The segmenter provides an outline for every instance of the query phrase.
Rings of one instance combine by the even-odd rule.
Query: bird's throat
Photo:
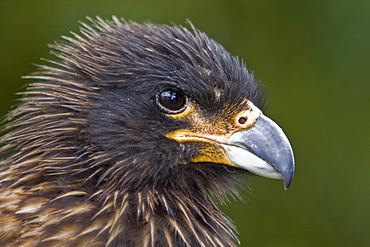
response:
[[[112,243],[124,243],[124,246],[131,246],[139,240],[141,243],[137,246],[197,246],[201,243],[205,246],[236,246],[237,239],[234,233],[235,229],[230,221],[217,207],[209,196],[205,196],[184,194],[179,191],[175,192],[163,189],[164,190],[157,190],[128,193],[121,197],[110,197],[103,207],[106,212],[102,211],[95,217],[95,221],[105,221],[106,225],[101,229],[102,233],[108,237],[108,241]],[[112,235],[112,229],[116,230]],[[118,228],[120,232],[116,232]],[[109,216],[108,220],[105,218]]]

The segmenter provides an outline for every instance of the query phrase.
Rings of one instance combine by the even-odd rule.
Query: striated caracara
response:
[[[280,127],[262,113],[264,97],[254,77],[236,57],[232,57],[223,47],[192,26],[192,31],[178,26],[139,24],[118,19],[114,17],[113,21],[91,20],[93,25],[83,25],[80,36],[64,37],[65,41],[51,46],[59,61],[49,61],[51,65],[39,65],[39,71],[28,77],[35,80],[24,93],[19,105],[6,116],[0,139],[0,217],[0,246],[61,246],[65,247],[88,246],[205,246],[236,246],[238,242],[232,222],[217,207],[213,199],[224,201],[227,193],[238,196],[237,187],[245,184],[246,175],[255,174],[271,178],[284,179],[285,188],[289,187],[294,173],[294,160],[290,143]]]

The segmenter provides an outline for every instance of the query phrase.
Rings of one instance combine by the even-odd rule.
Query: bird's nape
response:
[[[49,61],[52,65],[39,65],[39,71],[27,77],[34,80],[23,94],[20,104],[6,116],[1,139],[0,155],[4,156],[0,165],[0,245],[13,246],[236,246],[238,242],[232,222],[218,208],[213,199],[225,200],[227,194],[239,196],[236,186],[247,186],[246,179],[251,173],[285,180],[285,188],[289,187],[293,177],[294,167],[293,152],[286,136],[277,124],[263,114],[264,97],[256,80],[239,59],[230,55],[224,48],[191,25],[192,31],[179,26],[129,23],[113,16],[113,21],[91,19],[92,25],[83,25],[80,33],[51,46],[59,62]]]

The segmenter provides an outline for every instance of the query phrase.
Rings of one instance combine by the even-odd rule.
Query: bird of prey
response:
[[[249,185],[244,181],[252,174],[284,180],[285,189],[289,187],[294,173],[294,159],[290,143],[280,127],[262,113],[264,97],[257,81],[238,58],[230,55],[223,47],[190,24],[191,30],[175,25],[138,24],[120,19],[104,20],[99,17],[82,26],[80,34],[74,34],[51,46],[58,61],[48,61],[49,65],[40,65],[37,72],[29,76],[33,81],[23,93],[18,106],[8,113],[2,128],[0,172],[0,246],[61,246],[65,247],[88,246],[169,246],[235,246],[239,244],[232,221],[219,210],[215,201],[227,199],[226,195],[239,196],[237,188]]]

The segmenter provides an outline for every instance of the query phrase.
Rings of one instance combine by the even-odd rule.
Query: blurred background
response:
[[[47,45],[72,31],[77,32],[80,25],[78,21],[88,22],[85,17],[98,15],[109,20],[113,14],[134,21],[187,25],[185,20],[190,19],[197,27],[222,44],[234,55],[241,57],[264,85],[267,92],[269,105],[264,112],[282,126],[292,142],[296,159],[296,173],[292,186],[288,191],[284,191],[282,181],[271,180],[257,177],[251,180],[252,193],[245,191],[245,202],[234,202],[222,208],[236,223],[240,236],[241,246],[301,247],[306,246],[370,246],[370,79],[370,0],[309,1],[203,0],[172,1],[168,0],[97,1],[93,0],[66,1],[14,0],[0,0],[0,115],[6,114],[14,103],[16,98],[15,93],[23,90],[22,86],[29,82],[20,78],[30,73],[36,68],[31,64],[44,63],[40,58],[53,58]]]

